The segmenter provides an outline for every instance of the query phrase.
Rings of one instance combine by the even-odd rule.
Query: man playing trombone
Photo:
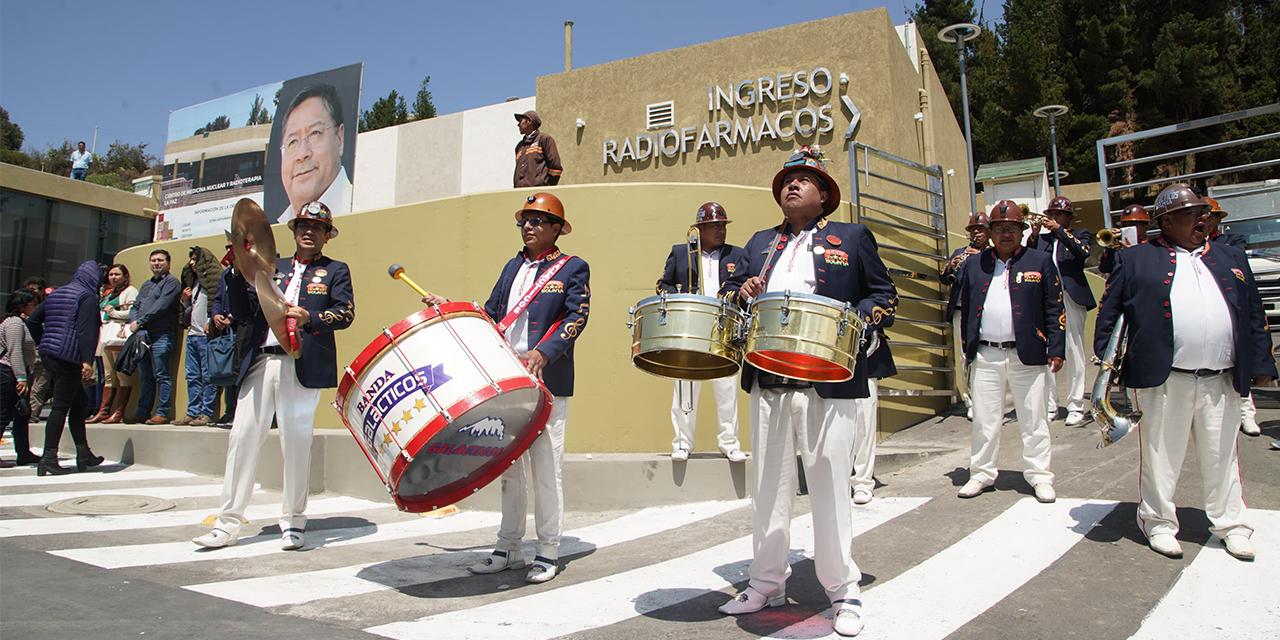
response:
[[[1123,316],[1129,344],[1119,372],[1124,386],[1136,390],[1142,414],[1138,521],[1153,550],[1173,558],[1183,556],[1176,535],[1180,530],[1173,500],[1189,439],[1194,437],[1203,475],[1205,504],[1211,532],[1223,540],[1228,554],[1249,562],[1255,557],[1238,468],[1236,434],[1241,418],[1240,400],[1254,386],[1268,385],[1277,373],[1261,300],[1246,257],[1239,249],[1206,241],[1211,206],[1185,183],[1168,186],[1156,199],[1155,218],[1161,233],[1156,239],[1128,250],[1110,279],[1101,304],[1094,337],[1095,353],[1102,357],[1118,320]]]
[[[738,268],[745,263],[743,249],[726,243],[728,218],[726,210],[719,203],[709,202],[700,206],[690,231],[690,243],[673,245],[665,265],[663,274],[656,287],[658,293],[685,293],[720,296],[733,284],[736,289],[746,278],[746,270]],[[702,382],[676,380],[671,412],[674,431],[672,461],[685,461],[694,449],[698,398],[702,387]],[[729,462],[744,462],[747,456],[741,451],[737,435],[737,395],[738,375],[709,381],[716,401],[719,428],[717,445]]]

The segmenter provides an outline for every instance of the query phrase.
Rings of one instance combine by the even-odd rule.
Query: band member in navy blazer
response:
[[[1138,242],[1132,244],[1117,233],[1117,239],[1122,243],[1119,249],[1110,247],[1103,249],[1099,264],[1099,272],[1108,276],[1113,273],[1121,258],[1121,252],[1130,247],[1147,241],[1147,234],[1150,224],[1150,217],[1145,207],[1139,204],[1132,204],[1124,208],[1117,232],[1126,227],[1135,227]]]
[[[1268,385],[1277,373],[1262,302],[1245,254],[1237,248],[1206,241],[1210,205],[1183,183],[1168,186],[1157,198],[1155,216],[1162,235],[1151,242],[1126,250],[1124,260],[1110,278],[1097,320],[1094,342],[1095,353],[1102,355],[1120,316],[1125,319],[1128,344],[1121,366],[1121,382],[1137,392],[1137,402],[1143,413],[1139,432],[1140,466],[1138,520],[1153,550],[1175,558],[1182,555],[1176,536],[1179,526],[1173,499],[1189,439],[1194,438],[1204,481],[1205,511],[1211,523],[1210,531],[1224,541],[1228,553],[1245,561],[1255,557],[1238,468],[1236,434],[1241,417],[1240,400],[1255,386]]]
[[[878,380],[896,375],[897,371],[886,336],[883,332],[877,332],[875,341],[868,345],[870,352],[858,361],[858,368],[865,367],[869,391],[869,397],[857,399],[857,428],[854,440],[854,472],[851,484],[854,490],[853,504],[866,504],[872,500],[875,483],[874,475],[878,425]]]
[[[713,201],[700,206],[695,215],[694,227],[698,233],[698,241],[674,245],[665,265],[663,274],[656,286],[657,293],[691,293],[719,297],[731,287],[738,288],[746,278],[746,270],[738,268],[745,264],[743,249],[726,243],[727,225],[731,222],[723,206]],[[674,433],[672,444],[672,461],[686,461],[695,447],[696,415],[702,382],[676,380],[674,387],[671,414]],[[737,389],[738,379],[736,375],[710,381],[717,408],[718,426],[717,448],[732,462],[745,462],[746,454],[741,451],[737,435]],[[701,250],[700,258],[690,273],[689,259],[691,251]],[[705,293],[702,275],[705,271]]]
[[[1049,422],[1046,412],[1046,387],[1050,373],[1061,369],[1064,352],[1065,321],[1061,286],[1050,255],[1023,247],[1018,243],[1027,226],[1019,206],[1005,199],[994,206],[989,216],[993,246],[967,261],[959,283],[964,353],[970,367],[970,386],[974,409],[970,478],[957,495],[969,499],[994,488],[997,470],[1000,425],[1003,420],[1006,389],[1011,390],[1023,441],[1023,474],[1040,502],[1052,502],[1057,498],[1052,483]]]
[[[1050,253],[1064,290],[1063,302],[1066,313],[1066,355],[1064,364],[1067,381],[1067,426],[1077,426],[1083,423],[1085,416],[1084,395],[1086,359],[1084,327],[1087,312],[1096,307],[1096,302],[1085,276],[1085,263],[1091,252],[1092,234],[1087,230],[1069,230],[1074,214],[1072,202],[1064,197],[1054,197],[1044,212],[1048,219],[1043,222],[1043,233],[1040,225],[1032,225],[1029,246]],[[1050,422],[1055,419],[1058,409],[1056,375],[1051,373],[1048,380],[1048,409]]]
[[[550,193],[541,192],[528,196],[514,217],[525,247],[506,264],[484,307],[531,373],[541,379],[555,398],[545,431],[535,439],[530,448],[501,475],[502,518],[495,550],[486,559],[468,568],[475,574],[489,574],[527,566],[521,547],[526,527],[528,499],[527,468],[532,474],[537,541],[534,560],[525,580],[536,584],[552,580],[558,572],[558,550],[563,528],[562,466],[569,400],[574,390],[574,346],[588,320],[590,296],[588,264],[581,258],[563,254],[557,246],[558,238],[573,231],[560,200]],[[423,302],[447,303],[447,299],[430,293]]]
[[[944,318],[953,325],[953,346],[958,352],[963,344],[963,335],[961,331],[961,316],[955,314],[958,309],[960,287],[956,285],[961,275],[961,271],[969,259],[988,247],[990,243],[987,214],[983,212],[975,212],[970,217],[966,230],[969,235],[969,245],[955,250],[940,272],[940,281],[949,287],[949,297]],[[968,386],[967,363],[960,359],[961,373],[956,382],[962,401],[967,408],[968,419],[972,420],[973,416],[972,402]]]
[[[281,527],[283,550],[295,550],[303,547],[314,416],[322,389],[337,386],[335,331],[349,327],[354,319],[354,298],[349,266],[321,254],[326,243],[338,235],[330,210],[323,203],[307,203],[288,224],[294,235],[296,250],[291,258],[277,259],[275,282],[290,306],[287,315],[297,322],[296,336],[302,354],[296,359],[290,357],[268,325],[255,292],[238,270],[228,278],[227,293],[232,316],[253,319],[243,330],[251,331],[237,379],[238,391],[237,408],[229,438],[221,508],[214,530],[193,540],[199,546],[218,548],[236,544],[252,493],[260,452],[274,417],[278,423],[284,466]]]
[[[851,556],[851,508],[849,493],[857,412],[856,398],[868,398],[867,371],[857,370],[852,380],[841,383],[809,383],[765,373],[744,362],[742,388],[750,393],[753,455],[755,459],[752,497],[754,536],[750,586],[719,610],[733,616],[784,604],[786,580],[790,573],[790,510],[796,488],[795,455],[799,448],[810,496],[814,525],[816,574],[833,607],[835,631],[843,635],[856,635],[863,627],[858,581],[861,575]],[[833,222],[826,219],[839,206],[840,192],[837,183],[826,173],[820,149],[806,146],[791,156],[773,179],[773,193],[785,216],[782,225],[756,233],[745,247],[749,280],[725,296],[745,306],[750,299],[765,293],[789,291],[821,296],[849,303],[868,326],[868,335],[892,324],[898,297],[870,230],[860,224]],[[767,271],[764,261],[775,246]]]

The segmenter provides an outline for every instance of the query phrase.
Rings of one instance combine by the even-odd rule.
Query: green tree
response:
[[[363,111],[359,119],[358,128],[359,133],[407,123],[409,121],[406,100],[393,89],[386,97],[378,99],[370,109]]]
[[[229,129],[231,125],[229,118],[225,115],[218,115],[215,119],[204,126],[196,130],[192,135],[196,136],[217,131]]]
[[[20,150],[24,141],[25,137],[21,129],[18,125],[11,122],[7,110],[0,108],[0,150],[13,151]]]
[[[128,171],[140,175],[159,163],[159,159],[145,150],[150,143],[142,142],[134,146],[118,139],[110,145],[101,168],[102,172],[115,172]]]
[[[432,101],[432,97],[428,87],[431,78],[428,75],[422,82],[418,91],[412,108],[412,112],[415,120],[421,120],[436,117],[436,109]]]
[[[255,94],[254,101],[252,102],[250,111],[246,126],[265,124],[271,124],[271,119],[270,113],[264,108],[264,101],[260,95]]]

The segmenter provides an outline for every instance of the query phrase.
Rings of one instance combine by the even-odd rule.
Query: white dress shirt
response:
[[[287,287],[284,294],[284,298],[289,304],[297,306],[298,302],[303,278],[302,275],[309,263],[295,260],[293,262],[294,267],[293,271],[289,276]],[[273,331],[269,330],[262,346],[264,348],[277,346],[281,346]]]
[[[719,264],[721,252],[723,247],[710,252],[702,251],[700,263],[701,263],[700,271],[703,287],[700,291],[701,295],[711,296],[713,297],[718,295],[720,289],[719,274]]]
[[[1174,349],[1173,366],[1182,369],[1226,369],[1235,365],[1234,334],[1230,311],[1214,275],[1202,261],[1204,246],[1191,252],[1177,246],[1174,250],[1176,257],[1176,264],[1170,295],[1170,304],[1174,333]]]
[[[542,260],[531,260],[526,256],[523,264],[518,271],[513,282],[508,298],[506,308],[508,313],[516,307],[521,299],[537,281],[539,267]],[[517,354],[525,354],[530,349],[528,333],[529,326],[528,309],[526,308],[512,323],[507,329],[505,335]]]
[[[816,227],[790,236],[785,248],[781,251],[781,255],[767,273],[767,293],[783,292],[789,290],[795,293],[812,294],[816,292],[816,278],[813,254],[813,238],[816,232]]]
[[[1009,282],[1009,262],[996,259],[992,280],[982,307],[982,316],[978,338],[991,342],[1010,342],[1015,340]]]

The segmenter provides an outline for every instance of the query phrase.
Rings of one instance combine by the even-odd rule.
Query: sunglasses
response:
[[[516,221],[516,226],[519,228],[523,228],[526,224],[530,225],[535,229],[539,228],[544,224],[558,224],[558,221],[552,221],[540,217],[532,216]]]

